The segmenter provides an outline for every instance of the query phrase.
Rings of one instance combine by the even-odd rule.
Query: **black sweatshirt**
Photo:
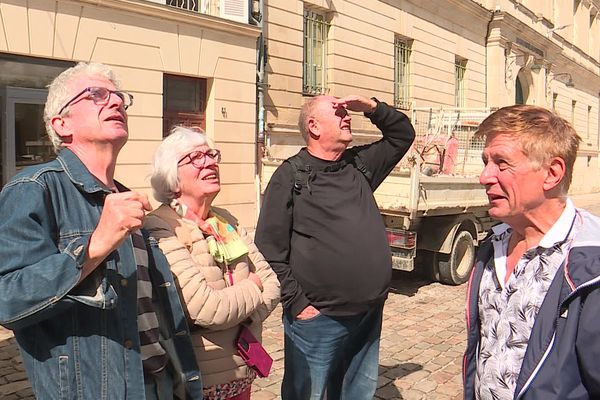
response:
[[[303,187],[298,194],[293,195],[294,168],[288,161],[281,164],[272,176],[265,193],[255,237],[256,244],[279,278],[281,285],[281,296],[284,309],[294,317],[310,304],[327,315],[354,315],[366,311],[370,306],[383,303],[386,299],[391,277],[391,255],[385,232],[383,221],[373,196],[373,192],[405,154],[414,139],[414,130],[406,115],[381,102],[371,114],[364,114],[383,132],[383,138],[371,144],[353,148],[372,175],[370,182],[352,163],[332,172],[312,172],[309,187]],[[298,154],[304,162],[317,170],[336,162],[312,157],[304,147]]]

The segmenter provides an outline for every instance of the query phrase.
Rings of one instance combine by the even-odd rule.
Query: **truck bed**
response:
[[[477,177],[453,176],[440,175],[428,176],[422,174],[416,179],[407,172],[403,173],[394,171],[381,185],[374,194],[382,213],[392,215],[409,215],[415,217],[454,214],[486,209],[488,205],[488,200],[484,189],[480,184]]]

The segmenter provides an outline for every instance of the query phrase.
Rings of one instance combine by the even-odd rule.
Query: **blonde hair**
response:
[[[559,185],[562,194],[567,194],[572,180],[573,168],[581,139],[569,122],[551,111],[541,107],[529,105],[514,105],[501,108],[486,118],[481,124],[476,133],[476,137],[492,137],[496,135],[508,135],[519,140],[522,150],[532,163],[539,168],[547,166],[553,158],[558,157],[564,160],[566,167],[565,175]]]

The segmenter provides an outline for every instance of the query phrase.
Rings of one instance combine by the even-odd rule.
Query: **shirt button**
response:
[[[127,287],[128,285],[128,280],[124,278],[122,279],[121,279],[120,283],[122,287]]]
[[[129,339],[125,340],[124,344],[125,348],[130,349],[133,347],[133,341]]]

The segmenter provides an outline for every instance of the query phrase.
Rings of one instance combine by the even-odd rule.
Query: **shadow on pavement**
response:
[[[420,364],[409,362],[405,363],[397,364],[389,366],[384,365],[380,365],[380,369],[386,370],[383,374],[380,371],[380,380],[382,375],[386,378],[390,380],[389,382],[379,388],[376,393],[376,398],[387,399],[403,399],[402,395],[394,383],[395,381],[422,369],[424,367]]]
[[[415,271],[409,272],[396,270],[392,270],[392,279],[390,289],[390,293],[400,294],[411,297],[415,295],[421,287],[428,285],[433,281],[424,277],[421,273]]]

